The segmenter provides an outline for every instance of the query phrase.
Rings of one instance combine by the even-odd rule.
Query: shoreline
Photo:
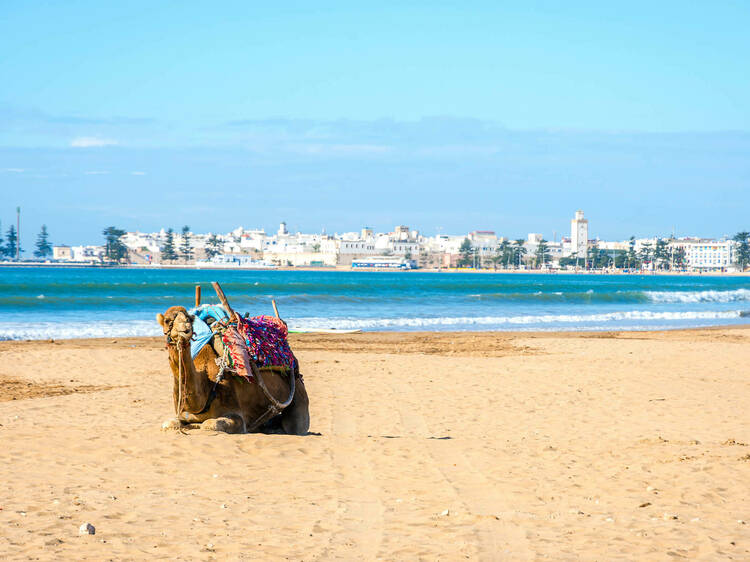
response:
[[[215,272],[240,271],[246,272],[251,271],[266,272],[279,271],[326,272],[399,273],[408,274],[412,273],[497,274],[522,275],[522,274],[547,275],[645,276],[713,277],[750,277],[750,271],[740,272],[700,271],[636,271],[572,270],[526,269],[522,270],[506,269],[439,268],[394,269],[374,268],[352,268],[348,266],[322,267],[296,267],[282,266],[270,268],[260,267],[199,267],[189,264],[170,264],[146,265],[132,264],[124,265],[75,263],[77,264],[26,262],[0,262],[0,268],[9,268],[90,269],[123,270],[177,270]]]
[[[292,345],[315,340],[323,340],[333,343],[337,341],[359,341],[363,343],[375,340],[388,340],[394,343],[419,341],[426,342],[431,339],[440,340],[447,338],[463,339],[492,338],[506,339],[521,338],[560,338],[564,339],[618,337],[648,337],[652,339],[669,335],[694,335],[706,332],[739,331],[750,331],[750,323],[742,325],[723,325],[699,327],[680,327],[672,329],[638,330],[551,330],[517,331],[519,330],[495,331],[486,330],[470,331],[364,331],[358,333],[290,333],[288,337]],[[8,344],[65,344],[104,347],[111,345],[126,347],[132,344],[146,344],[163,343],[163,336],[136,336],[114,337],[100,337],[30,339],[12,339],[0,340],[0,352]]]

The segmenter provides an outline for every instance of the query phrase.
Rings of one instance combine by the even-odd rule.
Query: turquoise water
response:
[[[28,268],[0,268],[0,339],[31,339],[162,335],[153,317],[173,305],[191,306],[196,282],[202,284],[204,301],[217,301],[209,282],[219,280],[235,310],[255,315],[272,313],[270,298],[276,298],[281,313],[292,328],[325,328],[378,330],[585,330],[656,329],[749,323],[750,317],[741,314],[750,310],[750,279],[745,277],[586,275],[285,271],[243,271]]]

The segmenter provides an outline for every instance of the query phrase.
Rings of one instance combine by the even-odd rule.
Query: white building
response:
[[[84,246],[72,246],[73,261],[80,262],[98,262],[104,260],[105,250],[105,246],[89,245]]]
[[[675,248],[684,250],[685,254],[685,263],[689,269],[708,270],[719,270],[728,269],[734,267],[734,241],[720,241],[701,239],[686,239],[672,240],[669,245]]]
[[[142,233],[138,231],[132,232],[128,232],[121,237],[121,241],[130,251],[145,251],[154,254],[158,254],[166,239],[166,231],[163,230],[158,233]]]
[[[378,252],[375,247],[375,243],[373,238],[364,239],[360,238],[343,237],[339,240],[334,240],[337,244],[338,260],[338,265],[350,265],[354,259],[376,255]]]
[[[611,251],[628,251],[630,248],[630,240],[620,241],[606,241],[598,240],[597,245],[600,250]]]
[[[424,239],[423,246],[427,252],[439,254],[458,254],[460,248],[466,237],[442,234],[432,237]]]
[[[547,246],[550,256],[550,262],[556,266],[559,266],[559,261],[564,255],[564,248],[562,242],[547,242]]]
[[[538,245],[543,239],[543,235],[540,233],[528,233],[527,238],[527,244],[536,245]]]
[[[410,230],[407,226],[395,226],[394,232],[377,234],[373,240],[374,249],[376,253],[384,255],[391,254],[403,256],[417,256],[419,253],[420,245],[418,232]]]
[[[105,246],[88,245],[72,246],[62,245],[53,247],[53,259],[59,261],[64,261],[78,263],[96,263],[102,261],[104,257],[105,250]]]
[[[575,257],[586,258],[588,247],[588,220],[584,218],[584,214],[582,210],[577,210],[575,216],[575,218],[571,220],[571,251],[573,256]]]
[[[58,246],[53,246],[53,259],[60,261],[72,261],[73,255],[71,247],[66,245],[62,245]]]

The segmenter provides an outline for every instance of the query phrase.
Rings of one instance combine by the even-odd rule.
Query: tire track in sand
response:
[[[453,490],[457,499],[466,510],[478,542],[478,558],[495,560],[498,557],[517,559],[528,559],[534,556],[523,529],[508,522],[504,522],[498,514],[508,510],[498,509],[501,499],[494,491],[495,485],[480,471],[470,461],[472,446],[457,439],[442,439],[432,433],[422,412],[425,404],[413,387],[414,377],[391,377],[392,382],[400,396],[398,408],[405,427],[413,429],[415,438],[414,442],[424,453],[424,457],[431,458],[433,467]],[[461,404],[460,400],[444,391],[446,398],[442,403]],[[478,435],[472,442],[481,445],[481,439]]]
[[[384,507],[381,500],[383,493],[378,485],[372,460],[375,456],[370,443],[365,442],[363,433],[358,426],[358,420],[363,418],[364,405],[360,404],[359,389],[365,378],[358,374],[355,380],[349,380],[350,384],[339,386],[331,396],[331,446],[329,450],[334,473],[335,492],[339,506],[336,513],[337,523],[328,545],[321,554],[322,560],[334,557],[340,558],[370,560],[377,558],[383,539],[383,519]]]

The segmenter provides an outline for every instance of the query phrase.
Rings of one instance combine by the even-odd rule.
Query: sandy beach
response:
[[[750,330],[739,328],[664,332],[542,333],[374,333],[345,336],[293,336],[291,343],[300,360],[311,402],[311,434],[306,437],[163,432],[159,425],[172,414],[171,383],[163,341],[150,338],[48,342],[0,342],[0,477],[5,484],[0,495],[0,559],[254,559],[329,560],[583,559],[587,560],[750,559]],[[82,523],[95,525],[95,535],[78,535]]]

